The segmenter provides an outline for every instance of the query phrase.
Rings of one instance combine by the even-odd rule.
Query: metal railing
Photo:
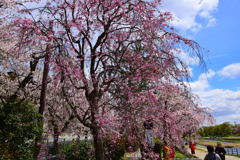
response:
[[[240,148],[225,148],[225,149],[227,153],[227,154],[234,155],[240,155]]]

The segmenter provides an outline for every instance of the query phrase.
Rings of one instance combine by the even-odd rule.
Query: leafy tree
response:
[[[18,100],[9,100],[6,102],[0,104],[0,120],[1,118],[0,125],[0,159],[23,159],[21,160],[28,159],[33,159],[32,154],[32,146],[35,139],[36,138],[41,135],[43,129],[38,127],[37,121],[40,117],[37,112],[35,107],[27,102]]]
[[[236,134],[240,134],[240,125],[238,123],[236,126],[235,124],[234,133]]]
[[[221,130],[221,126],[219,125],[217,125],[213,127],[213,135],[217,137],[218,136],[222,136],[223,134],[223,132]]]
[[[203,132],[202,135],[207,136],[211,136],[209,137],[215,136],[214,129],[214,127],[212,126],[206,126],[208,127],[203,127],[202,132]]]
[[[200,131],[200,135],[203,136],[217,137],[221,137],[228,136],[232,134],[234,129],[232,124],[228,123],[230,122],[225,122],[223,123],[218,125],[212,126],[203,127]]]
[[[233,130],[233,126],[228,122],[226,122],[224,123],[219,125],[219,129],[220,127],[219,132],[220,134],[221,132],[221,136],[230,136],[228,135],[232,134]]]

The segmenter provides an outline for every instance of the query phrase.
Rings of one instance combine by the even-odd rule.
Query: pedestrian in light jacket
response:
[[[207,146],[208,153],[205,157],[204,160],[221,160],[220,156],[214,152],[214,150],[213,146]]]

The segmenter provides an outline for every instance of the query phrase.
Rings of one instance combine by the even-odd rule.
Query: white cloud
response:
[[[233,78],[240,77],[240,63],[233,63],[235,64],[231,64],[225,67],[220,71],[219,70],[219,74],[226,77]]]
[[[205,107],[210,108],[213,114],[217,121],[217,123],[220,123],[228,121],[232,122],[237,121],[239,124],[240,114],[240,90],[234,91],[235,90],[223,89],[212,89],[208,80],[218,74],[219,74],[219,72],[215,72],[212,70],[207,71],[209,72],[200,75],[197,81],[190,83],[190,86],[195,94],[198,95],[201,101],[202,106]]]
[[[227,108],[229,112],[230,111],[240,111],[240,106],[239,108],[240,102],[240,91],[236,91],[220,89],[212,89],[212,90],[196,92],[200,97],[204,106],[208,107],[214,110],[223,111]],[[229,107],[230,106],[232,107]]]
[[[200,75],[197,81],[193,82],[190,83],[190,86],[194,92],[203,91],[209,88],[210,86],[208,80],[208,79],[213,77],[213,75],[214,77],[216,73],[212,70],[210,70],[206,73],[204,73]]]
[[[193,68],[189,67],[187,69],[190,77],[193,77]]]
[[[198,65],[200,60],[199,59],[197,56],[192,56],[187,52],[186,52],[181,49],[178,50],[179,53],[175,55],[178,57],[189,66],[190,65]]]
[[[219,124],[225,122],[235,122],[239,123],[240,121],[239,122],[240,117],[240,113],[238,112],[239,113],[229,114],[228,114],[224,116],[217,116],[216,119]]]
[[[219,0],[169,0],[163,0],[162,3],[163,9],[172,13],[174,18],[173,24],[177,27],[181,29],[186,30],[197,31],[202,28],[202,24],[197,21],[197,17],[199,17],[208,21],[208,22],[207,26],[211,26],[215,24],[217,20],[213,17],[212,12],[216,10],[218,6]]]
[[[214,89],[212,90],[196,92],[195,92],[200,98],[203,106],[206,107],[211,108],[216,119],[218,123],[220,123],[228,121],[232,122],[237,120],[240,119],[240,91],[236,91],[220,89]]]
[[[187,69],[190,77],[194,76],[193,75],[193,68],[189,67],[195,65],[199,65],[200,61],[198,57],[193,55],[190,55],[189,52],[185,52],[184,50],[179,48],[180,49],[176,49],[172,50],[172,51],[176,57],[178,57],[181,61],[182,63],[183,61],[186,66],[184,67],[188,67],[185,69]],[[182,68],[183,66],[179,64],[179,66],[177,67],[184,69]]]

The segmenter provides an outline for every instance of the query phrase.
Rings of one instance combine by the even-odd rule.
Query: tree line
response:
[[[224,137],[232,135],[237,136],[239,136],[240,132],[240,124],[232,124],[228,122],[224,122],[224,123],[212,126],[206,126],[201,128],[199,132],[199,134],[203,137]]]

